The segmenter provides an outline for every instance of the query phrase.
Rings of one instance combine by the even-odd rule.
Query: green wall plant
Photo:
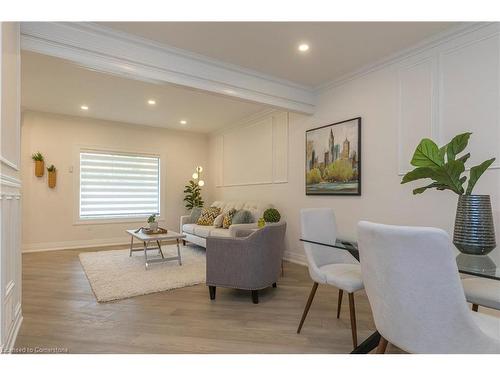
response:
[[[35,161],[44,161],[44,159],[43,155],[39,152],[32,154],[32,159]]]
[[[425,186],[413,190],[413,194],[420,194],[428,189],[435,188],[438,190],[450,190],[459,195],[471,195],[475,185],[480,177],[495,160],[494,158],[485,161],[480,164],[475,166],[470,169],[469,179],[466,190],[463,186],[467,179],[467,175],[462,175],[465,171],[465,162],[470,158],[470,152],[458,157],[466,148],[470,137],[472,133],[469,132],[456,135],[450,142],[440,148],[430,139],[426,138],[422,139],[415,151],[410,164],[416,167],[416,168],[404,175],[401,184],[423,179],[431,179],[433,182]]]

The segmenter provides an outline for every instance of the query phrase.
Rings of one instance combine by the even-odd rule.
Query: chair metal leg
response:
[[[353,346],[355,349],[357,346],[357,334],[356,321],[355,310],[354,297],[354,293],[350,293],[348,294],[349,300],[350,316]]]
[[[338,300],[337,317],[337,319],[339,319],[341,310],[342,300],[343,294],[343,290],[341,289],[339,289]]]
[[[131,240],[130,247],[129,257],[133,256],[132,255],[133,249],[133,244],[134,236],[131,236]]]
[[[318,287],[318,283],[314,282],[307,302],[303,312],[301,320],[298,327],[297,332],[299,334],[309,310],[315,295],[316,291]]]
[[[281,276],[284,277],[284,262],[282,258],[281,263]]]
[[[258,304],[258,290],[253,290],[251,291],[252,297],[252,301],[254,304]]]
[[[215,300],[216,296],[216,286],[209,286],[209,290],[210,298],[211,300]]]
[[[377,347],[376,354],[384,354],[386,350],[388,343],[388,342],[385,338],[381,336],[380,339],[379,343]]]
[[[479,311],[478,310],[478,305],[476,304],[472,304],[472,310],[475,312]]]

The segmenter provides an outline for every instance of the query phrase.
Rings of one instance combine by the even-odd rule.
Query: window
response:
[[[153,157],[127,154],[96,152],[80,152],[80,201],[79,213],[80,219],[95,219],[128,218],[146,216],[160,213],[160,157]]]

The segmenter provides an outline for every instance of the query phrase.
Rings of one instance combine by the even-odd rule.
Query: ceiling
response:
[[[22,108],[68,115],[89,117],[122,122],[208,133],[229,125],[243,118],[264,110],[266,106],[172,85],[148,83],[114,76],[85,69],[65,60],[26,51],[22,53],[21,74],[22,79],[21,92]],[[156,99],[156,105],[152,106],[147,104],[148,99]],[[88,105],[88,111],[81,110],[80,105]],[[187,125],[179,124],[181,120],[187,120]]]
[[[418,43],[427,38],[461,24],[456,22],[102,22],[101,25],[215,59],[308,86],[316,87]],[[301,43],[308,43],[311,49],[306,53],[298,53],[297,46]]]

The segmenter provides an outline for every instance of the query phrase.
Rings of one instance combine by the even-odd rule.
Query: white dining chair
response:
[[[357,347],[357,336],[354,297],[354,292],[363,289],[359,262],[346,251],[313,243],[304,242],[304,247],[307,259],[310,276],[314,282],[297,330],[300,333],[319,284],[327,284],[339,288],[337,312],[337,318],[340,318],[340,314],[343,292],[348,292],[353,347]],[[327,208],[301,209],[301,233],[302,239],[333,245],[336,240],[336,221],[333,209]]]
[[[467,301],[472,304],[472,308],[474,311],[478,311],[478,307],[481,306],[493,309],[500,310],[500,281],[490,279],[473,277],[473,278],[462,279],[462,283]]]
[[[471,311],[466,302],[449,236],[442,230],[434,228],[392,226],[360,221],[358,225],[358,240],[361,268],[366,292],[371,306],[376,328],[382,336],[377,352],[384,353],[388,342],[410,353],[500,353],[500,319],[495,317]]]

